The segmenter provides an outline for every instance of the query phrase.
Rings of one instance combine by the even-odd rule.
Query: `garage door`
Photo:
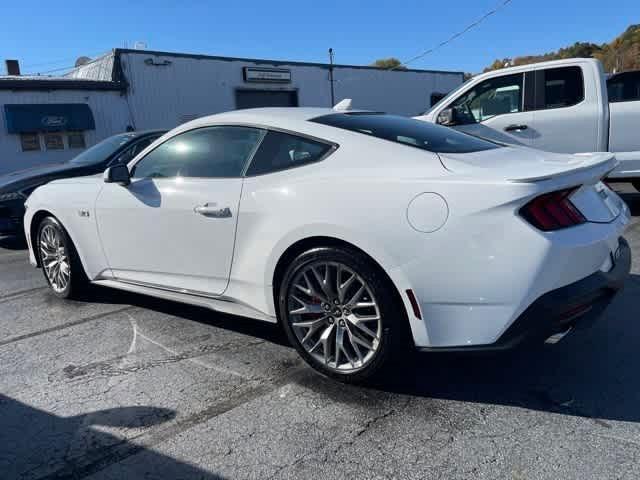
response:
[[[298,106],[298,97],[296,91],[280,91],[258,90],[236,90],[236,105],[238,109],[265,107],[285,107]]]

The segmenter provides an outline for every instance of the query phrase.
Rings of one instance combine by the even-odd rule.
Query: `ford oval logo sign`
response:
[[[42,117],[41,122],[43,126],[50,127],[60,127],[66,125],[67,121],[67,117],[61,116],[49,115],[51,116],[46,116]]]

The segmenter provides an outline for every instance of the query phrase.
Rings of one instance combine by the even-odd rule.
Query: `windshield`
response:
[[[116,135],[108,138],[86,150],[69,161],[72,164],[80,164],[82,165],[98,163],[102,162],[106,160],[123,146],[139,136],[141,134],[132,132]]]
[[[482,139],[445,127],[426,122],[393,115],[366,112],[368,113],[336,114],[331,114],[313,119],[313,122],[319,123],[349,130],[436,153],[467,153],[500,148],[498,144]]]

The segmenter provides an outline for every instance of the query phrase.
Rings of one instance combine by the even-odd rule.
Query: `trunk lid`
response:
[[[616,219],[625,208],[623,200],[600,180],[619,164],[612,153],[603,153],[558,154],[520,147],[506,147],[498,149],[464,154],[439,154],[444,167],[455,173],[489,181],[506,181],[518,183],[533,183],[540,187],[540,194],[573,187],[577,188],[570,197],[571,201],[589,222],[608,223]]]
[[[612,153],[596,153],[560,154],[542,151],[524,147],[504,147],[484,151],[460,154],[438,154],[445,168],[455,173],[482,178],[518,182],[536,182],[564,176],[571,176],[586,172],[599,180],[617,165],[617,161]]]

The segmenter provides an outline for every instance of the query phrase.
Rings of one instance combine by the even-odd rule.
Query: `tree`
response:
[[[403,66],[401,61],[394,57],[385,58],[379,59],[372,63],[371,65],[375,67],[383,69],[406,70],[407,68]]]
[[[512,64],[513,60],[509,58],[505,58],[501,60],[500,59],[496,59],[490,66],[484,69],[484,73],[485,72],[496,70],[510,66]]]
[[[551,60],[570,58],[596,58],[602,62],[607,72],[616,72],[628,70],[640,69],[640,25],[631,25],[620,35],[611,42],[600,45],[588,42],[576,42],[572,45],[555,51],[542,54],[516,57],[495,60],[490,66],[484,69],[485,72],[511,66],[524,65]]]

